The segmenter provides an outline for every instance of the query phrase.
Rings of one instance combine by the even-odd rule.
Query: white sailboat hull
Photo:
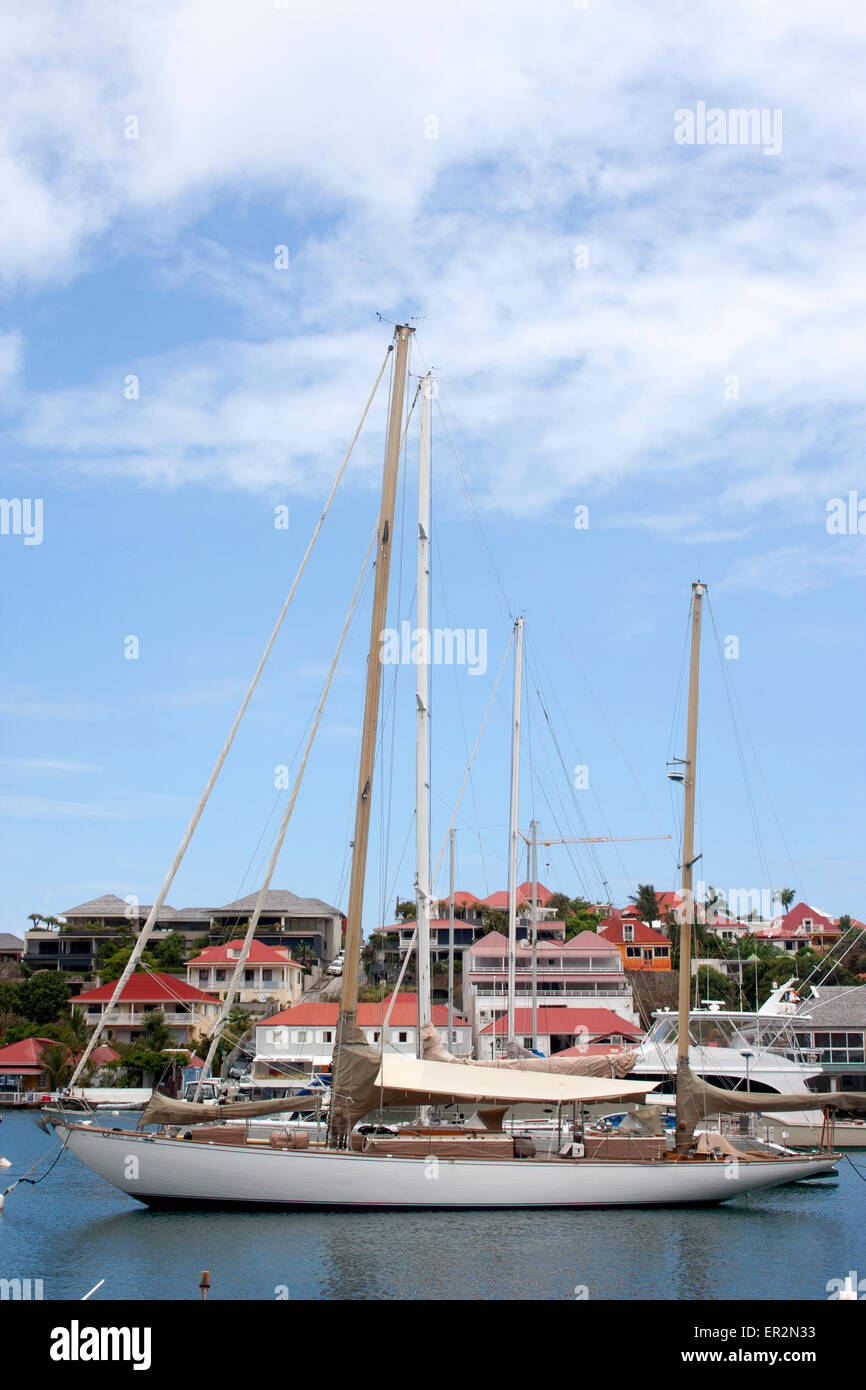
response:
[[[675,1205],[723,1202],[755,1190],[832,1172],[834,1160],[797,1159],[741,1162],[735,1165],[722,1162],[440,1159],[207,1144],[55,1123],[58,1135],[84,1164],[115,1187],[144,1204],[162,1206],[225,1206],[339,1209],[432,1209],[561,1208]]]

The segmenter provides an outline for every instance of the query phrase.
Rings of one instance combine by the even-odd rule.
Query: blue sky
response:
[[[677,835],[678,804],[665,777],[691,581],[706,581],[720,638],[737,637],[740,656],[721,665],[706,624],[699,842],[703,878],[724,889],[793,886],[825,910],[863,915],[863,613],[866,537],[827,533],[827,503],[866,491],[862,461],[864,357],[863,20],[848,4],[670,4],[660,16],[639,3],[441,4],[433,14],[380,0],[370,11],[336,0],[315,7],[176,1],[133,12],[102,3],[7,7],[2,23],[0,418],[4,497],[43,499],[42,544],[2,534],[2,929],[22,933],[28,912],[55,913],[107,890],[152,902],[272,625],[389,342],[388,320],[418,315],[413,371],[438,370],[441,411],[434,412],[434,624],[487,631],[488,673],[438,668],[433,675],[433,843],[436,856],[516,613],[525,613],[533,673],[540,671],[558,746],[545,746],[542,710],[529,689],[521,825],[537,813],[544,835]],[[375,517],[386,405],[381,391],[253,707],[169,900],[174,906],[222,904],[251,889],[280,804],[273,769],[295,756],[327,670]],[[344,905],[368,611],[353,628],[275,882]],[[373,822],[366,929],[412,888],[413,670],[400,669]],[[506,885],[509,673],[504,675],[458,819],[459,885],[481,894]],[[626,897],[639,881],[676,884],[676,840],[546,853],[551,887]],[[752,144],[677,145],[674,114],[698,104],[782,112],[779,153]],[[395,557],[394,621],[413,612],[412,506],[416,436],[409,440],[402,587]],[[747,759],[760,837],[756,837],[731,724],[723,668],[758,758]],[[573,792],[558,761],[589,768],[589,789]],[[447,425],[478,515],[469,511],[443,425]],[[290,507],[289,530],[274,529],[275,505]],[[139,637],[139,660],[123,658],[129,634]],[[589,529],[574,529],[577,505],[589,507]]]

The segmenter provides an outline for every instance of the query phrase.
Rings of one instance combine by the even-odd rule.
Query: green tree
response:
[[[508,929],[508,910],[482,905],[482,934],[485,935],[495,931],[506,933]]]
[[[774,895],[781,904],[784,912],[787,913],[796,896],[795,890],[788,888],[783,888],[776,891]]]
[[[568,916],[573,915],[573,908],[571,899],[563,893],[558,892],[551,895],[546,905],[549,908],[553,909],[557,920],[565,920]]]
[[[156,946],[154,954],[160,968],[166,970],[180,969],[184,964],[187,953],[187,940],[181,932],[173,931]]]
[[[64,1009],[69,999],[69,986],[58,971],[38,971],[18,986],[21,1011],[26,1018],[37,1024],[46,1024],[55,1021]]]
[[[414,920],[416,917],[416,902],[413,900],[397,900],[396,907],[396,916],[402,920]]]
[[[727,1008],[737,1008],[739,1001],[739,990],[736,980],[719,971],[707,966],[700,966],[697,973],[698,991],[699,1001],[712,1000],[723,1002]]]
[[[119,947],[106,955],[101,965],[97,967],[100,980],[103,984],[119,979],[128,962],[135,943]],[[141,963],[153,969],[159,969],[159,962],[154,954],[145,949],[140,958]]]

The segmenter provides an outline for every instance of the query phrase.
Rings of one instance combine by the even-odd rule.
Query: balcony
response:
[[[605,961],[601,963],[596,959],[589,959],[583,963],[571,962],[556,964],[552,962],[546,963],[539,962],[537,969],[538,976],[549,975],[575,974],[589,976],[603,974],[624,975],[621,959],[609,963]],[[476,974],[507,974],[507,962],[485,964],[472,964],[467,970],[467,975],[472,976]],[[516,970],[517,976],[527,976],[532,972],[522,961]]]

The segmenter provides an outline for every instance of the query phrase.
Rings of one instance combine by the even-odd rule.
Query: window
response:
[[[408,1041],[408,1032],[404,1030],[399,1032],[398,1036],[398,1040],[404,1043]]]
[[[641,948],[637,946],[627,946],[626,951],[626,956],[629,958],[634,958],[641,959]]]
[[[374,1031],[373,1036],[373,1042],[380,1042],[380,1031]]]
[[[273,980],[273,970],[267,968],[262,970],[262,978],[263,982],[269,982]]]
[[[296,1041],[304,1044],[307,1040],[307,1034],[305,1030],[301,1030],[296,1032]]]
[[[666,958],[668,955],[668,947],[654,947],[654,954],[656,958]]]
[[[225,981],[226,977],[226,971],[223,969],[217,969],[215,972],[215,978],[217,982]]]
[[[244,983],[252,983],[254,979],[254,969],[244,969]]]
[[[333,1033],[331,1030],[323,1032],[323,1041],[327,1043],[333,1042]]]
[[[623,938],[625,942],[632,942],[634,939],[634,929],[632,925],[625,924],[623,928]]]

